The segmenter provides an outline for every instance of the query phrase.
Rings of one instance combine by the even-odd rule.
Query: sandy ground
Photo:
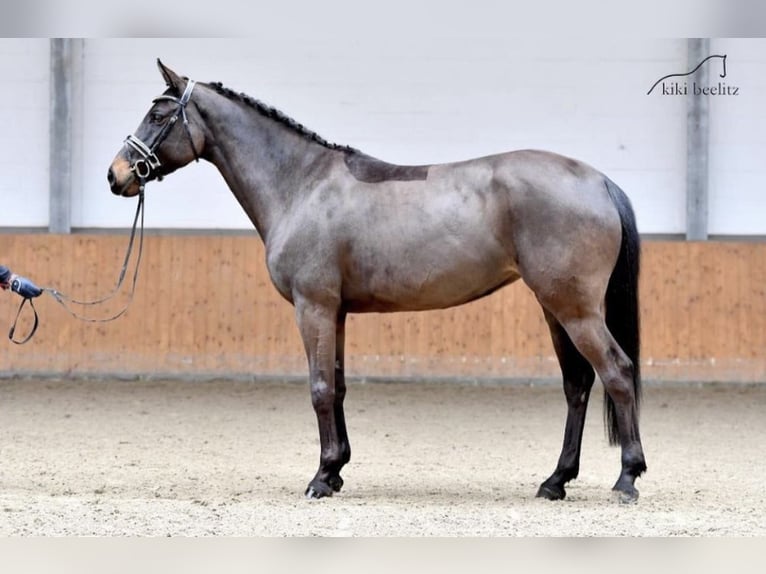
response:
[[[679,386],[647,385],[641,430],[650,471],[636,483],[642,495],[635,506],[615,503],[609,491],[619,472],[619,450],[607,446],[601,422],[601,389],[594,394],[585,434],[580,477],[569,485],[566,501],[554,502],[534,498],[538,484],[553,470],[559,452],[565,414],[564,397],[558,385],[478,385],[447,383],[351,383],[346,408],[353,454],[343,474],[346,487],[333,498],[309,502],[301,496],[318,463],[318,438],[306,384],[256,382],[0,380],[0,536],[126,536],[732,536],[766,536],[766,498],[763,485],[766,468],[766,386]]]

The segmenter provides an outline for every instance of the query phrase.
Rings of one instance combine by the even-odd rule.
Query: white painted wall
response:
[[[163,85],[154,63],[158,56],[178,71],[201,81],[219,80],[279,108],[333,142],[346,143],[394,163],[418,163],[450,161],[523,147],[545,148],[580,158],[603,170],[627,191],[635,206],[642,233],[683,233],[685,228],[685,98],[645,96],[647,89],[662,75],[686,70],[685,40],[609,39],[516,39],[494,34],[484,37],[457,37],[435,30],[419,34],[412,30],[397,41],[384,41],[382,34],[357,34],[348,37],[285,33],[277,26],[252,39],[122,39],[86,40],[84,49],[83,132],[82,154],[74,172],[83,174],[72,199],[74,227],[127,227],[135,202],[112,197],[106,184],[106,169],[128,133],[132,132]],[[766,234],[765,178],[766,112],[760,103],[766,87],[766,39],[712,39],[710,51],[728,53],[728,82],[740,86],[740,97],[711,100],[710,233],[731,235]],[[0,41],[0,69],[4,84],[0,97],[0,227],[47,226],[49,57],[47,39],[4,39]],[[147,222],[150,227],[247,229],[251,226],[213,167],[195,164],[148,188]]]
[[[285,37],[274,34],[250,39],[160,39],[88,40],[85,44],[85,64],[83,185],[74,198],[73,225],[77,227],[127,226],[134,204],[110,196],[104,173],[126,135],[133,131],[164,84],[154,64],[157,56],[177,71],[200,81],[218,81],[273,105],[332,141],[352,145],[370,154],[396,163],[428,163],[452,161],[524,147],[549,149],[583,159],[607,173],[628,193],[635,205],[641,230],[646,233],[682,233],[684,229],[685,101],[646,97],[645,92],[664,70],[677,68],[685,62],[685,40],[526,40],[497,37],[467,39],[422,35],[385,43],[330,37]],[[154,227],[247,228],[251,226],[213,167],[195,164],[148,188],[147,224]]]
[[[49,149],[49,43],[47,39],[11,39],[1,38],[0,43],[0,76],[2,80],[0,87],[0,227],[30,227],[47,226],[49,215],[48,189],[49,185],[48,159]]]
[[[709,230],[710,234],[733,235],[766,234],[766,107],[764,97],[766,93],[766,39],[716,39],[711,41],[711,53],[727,54],[727,76],[721,82],[740,88],[738,96],[710,97],[710,167]],[[715,73],[711,73],[711,80],[715,78]]]

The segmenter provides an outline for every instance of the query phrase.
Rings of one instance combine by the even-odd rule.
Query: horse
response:
[[[341,471],[351,455],[343,404],[346,393],[344,362],[345,321],[349,313],[416,311],[449,308],[484,297],[520,279],[531,289],[542,308],[560,366],[568,409],[562,449],[554,472],[540,485],[536,495],[553,501],[566,497],[565,484],[578,476],[583,428],[591,390],[597,373],[604,387],[604,421],[609,444],[621,446],[621,472],[612,490],[620,501],[633,502],[639,499],[635,481],[646,469],[638,422],[641,389],[638,285],[641,243],[630,199],[609,177],[584,162],[543,150],[518,150],[452,163],[413,166],[393,165],[351,147],[331,143],[277,109],[216,82],[198,83],[178,74],[156,60],[167,89],[155,99],[134,134],[128,136],[107,171],[111,193],[125,198],[143,194],[144,185],[201,158],[215,165],[263,240],[269,277],[279,294],[293,306],[308,363],[311,402],[317,419],[320,442],[320,466],[305,491],[306,498],[322,498],[342,490]]]

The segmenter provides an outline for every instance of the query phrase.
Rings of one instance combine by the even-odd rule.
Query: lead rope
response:
[[[74,318],[85,322],[96,323],[104,323],[112,321],[120,317],[127,311],[133,300],[136,287],[143,249],[144,229],[144,192],[145,182],[144,178],[140,178],[139,187],[139,199],[123,264],[115,286],[111,292],[105,296],[95,300],[78,300],[68,296],[57,289],[50,287],[42,287],[40,292],[47,292]],[[140,225],[138,251],[130,290],[127,301],[121,310],[111,316],[103,318],[92,318],[81,315],[72,309],[71,305],[92,306],[107,302],[117,295],[124,282],[132,253],[139,221]],[[10,329],[8,337],[15,344],[25,344],[33,337],[39,325],[39,317],[31,297],[25,297],[20,305],[15,318]],[[27,302],[29,303],[34,315],[34,322],[30,332],[25,338],[17,340],[14,336],[18,321]]]

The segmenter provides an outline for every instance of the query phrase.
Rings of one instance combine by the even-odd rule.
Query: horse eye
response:
[[[150,116],[150,121],[155,124],[159,124],[163,122],[164,118],[163,114],[157,112],[153,112]]]

